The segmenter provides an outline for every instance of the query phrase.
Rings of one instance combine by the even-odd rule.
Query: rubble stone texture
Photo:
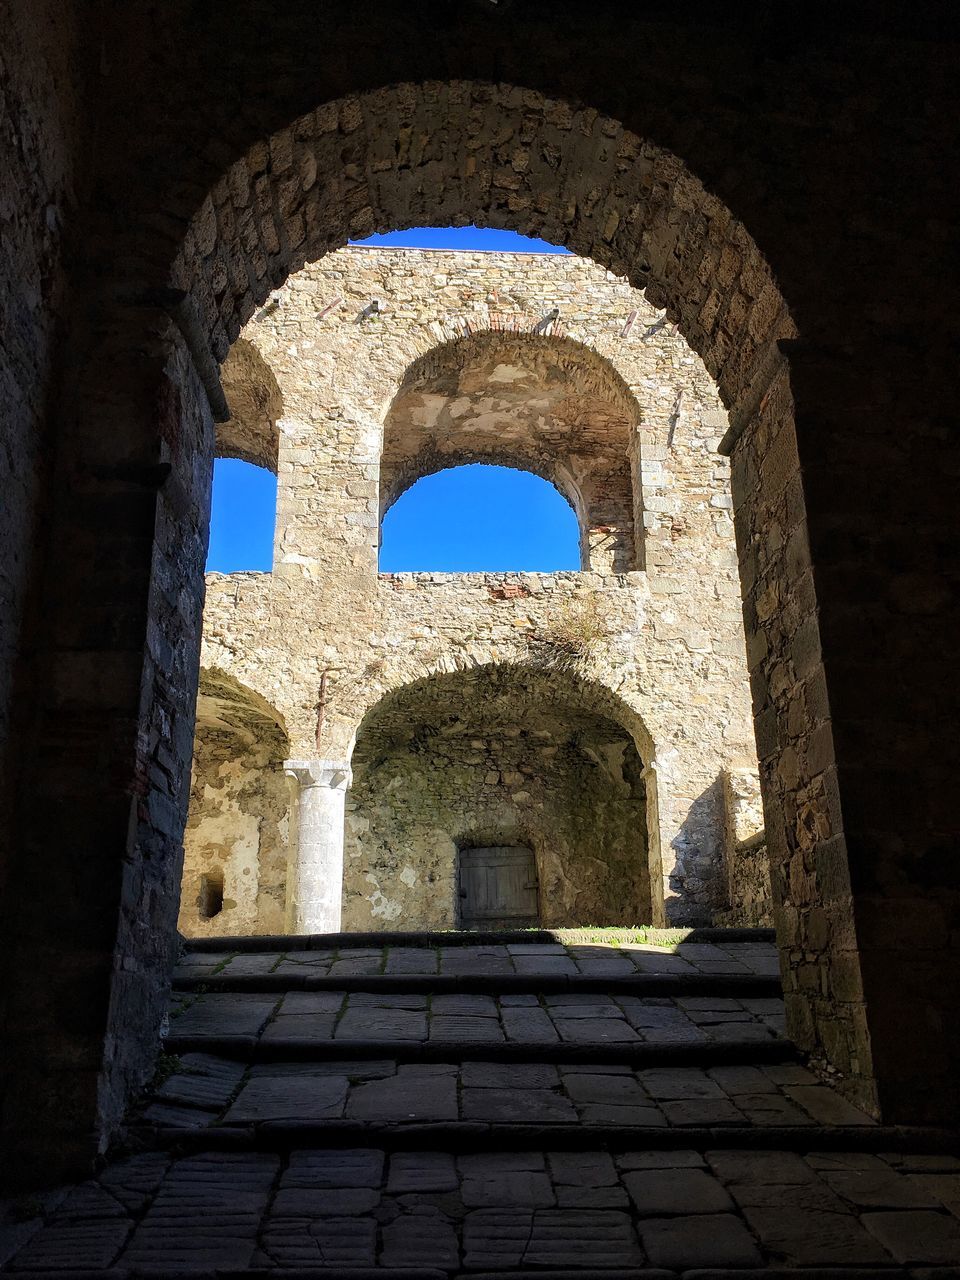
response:
[[[55,0],[44,0],[28,15],[1,14],[5,38],[0,53],[0,108],[5,118],[0,166],[0,340],[0,402],[3,406],[0,448],[2,459],[0,515],[0,755],[4,781],[0,788],[0,825],[8,825],[16,741],[24,730],[25,717],[16,715],[13,701],[17,658],[31,582],[37,574],[43,486],[48,480],[49,454],[45,446],[44,420],[67,303],[62,256],[64,223],[68,207],[75,199],[80,153],[81,116],[71,65],[78,55],[78,29],[71,15],[59,13]],[[0,840],[0,887],[6,876],[9,842]],[[57,23],[56,42],[48,48],[43,33]],[[21,104],[15,120],[9,106]]]
[[[291,837],[291,787],[283,766],[289,754],[287,736],[268,708],[225,676],[216,678],[204,672],[200,685],[190,813],[185,840],[192,854],[185,871],[181,895],[181,915],[195,937],[222,932],[225,919],[234,932],[282,933],[289,924],[286,889],[290,851],[295,842]]]
[[[268,705],[289,736],[291,757],[353,761],[354,786],[347,804],[344,928],[454,927],[458,921],[457,851],[464,846],[525,844],[537,854],[543,924],[708,922],[718,909],[738,922],[740,875],[723,862],[763,827],[757,780],[736,818],[725,813],[724,775],[756,770],[727,461],[716,452],[728,421],[710,376],[671,323],[626,281],[577,256],[376,249],[346,248],[292,276],[250,323],[224,366],[232,418],[219,429],[219,452],[269,462],[279,436],[276,548],[272,574],[208,575],[202,660],[207,679],[231,678]],[[521,467],[549,478],[569,499],[582,525],[583,572],[550,574],[376,574],[379,517],[417,477],[475,460]],[[180,927],[184,933],[270,931],[277,928],[277,876],[229,849],[256,847],[251,805],[232,803],[226,757],[204,745],[211,729],[199,715]],[[212,922],[199,914],[197,880],[211,870],[229,881],[223,909]],[[769,921],[769,880],[763,902],[750,901],[750,922]],[[270,898],[259,915],[249,907],[262,874]]]

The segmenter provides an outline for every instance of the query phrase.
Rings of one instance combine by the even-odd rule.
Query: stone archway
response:
[[[855,1076],[860,1096],[870,1102],[870,1059],[858,976],[823,997],[800,978],[803,963],[859,973],[839,806],[832,790],[833,744],[828,709],[814,691],[822,679],[816,601],[813,593],[787,363],[778,344],[797,332],[761,252],[746,230],[676,157],[598,113],[515,86],[455,82],[401,85],[324,105],[259,143],[231,168],[198,207],[171,273],[171,283],[186,291],[209,345],[201,359],[222,358],[270,289],[310,259],[366,233],[426,223],[467,223],[511,228],[559,243],[627,277],[668,313],[714,377],[731,418],[724,447],[733,451],[734,497],[774,893],[787,954],[815,957],[786,963],[786,987],[792,1030],[805,1047],[822,1050]],[[821,899],[816,850],[830,849],[832,912],[838,927],[825,931],[812,922]],[[792,651],[804,648],[799,667]]]
[[[274,373],[253,344],[239,338],[233,345],[221,369],[221,377],[224,394],[231,416],[216,427],[216,456],[239,459],[276,472],[278,464],[279,421],[283,413],[283,398]]]
[[[849,888],[839,809],[832,792],[833,745],[828,711],[813,689],[821,679],[818,625],[811,578],[787,363],[778,344],[797,335],[789,312],[760,250],[745,229],[676,157],[598,113],[515,86],[456,82],[401,85],[324,105],[254,146],[226,173],[197,209],[171,272],[171,283],[189,295],[196,333],[206,333],[209,345],[195,356],[203,366],[221,359],[270,290],[309,260],[369,232],[433,222],[507,227],[561,244],[625,276],[668,314],[712,374],[731,418],[723,448],[733,451],[734,499],[756,703],[759,749],[778,921],[789,922],[790,953],[816,956],[816,964],[857,970]],[[806,1047],[822,1049],[864,1082],[870,1074],[859,978],[823,999],[800,980],[798,960],[787,966],[787,997],[794,1033]],[[833,915],[849,917],[850,929],[807,927],[821,898],[814,850],[827,844],[839,888],[831,891]],[[798,671],[790,650],[800,633],[807,658]]]
[[[355,237],[427,223],[502,227],[547,239],[594,260],[646,289],[650,301],[665,308],[716,378],[727,406],[743,411],[748,393],[763,396],[773,366],[782,362],[774,343],[796,334],[783,301],[756,244],[730,214],[675,157],[597,112],[512,85],[454,81],[406,84],[324,104],[257,145],[227,171],[196,212],[172,272],[172,283],[190,293],[215,358],[221,359],[270,290],[305,263]]]
[[[531,848],[539,871],[539,922],[546,927],[662,923],[662,878],[656,822],[656,780],[648,734],[637,714],[610,690],[567,669],[514,663],[490,663],[475,668],[425,677],[393,690],[368,711],[358,731],[352,759],[353,782],[346,806],[343,917],[345,929],[449,929],[459,924],[458,852],[482,844]]]
[[[875,1093],[804,508],[787,364],[777,344],[795,331],[757,245],[726,209],[672,156],[596,113],[514,87],[454,82],[388,89],[326,105],[252,147],[207,194],[197,190],[197,213],[185,237],[165,227],[150,267],[152,289],[131,305],[126,298],[109,302],[76,382],[70,429],[91,440],[83,412],[102,405],[100,390],[120,358],[124,373],[106,414],[95,414],[99,434],[83,460],[90,507],[121,499],[152,531],[148,547],[137,545],[142,607],[132,626],[149,639],[145,662],[118,643],[106,646],[121,672],[129,722],[109,740],[100,798],[110,843],[127,850],[119,925],[106,931],[115,949],[106,965],[110,1035],[126,1028],[97,1095],[105,1129],[115,1124],[130,1087],[147,1072],[171,945],[170,896],[184,814],[157,743],[182,771],[191,735],[209,458],[214,450],[211,411],[221,412],[216,366],[255,309],[303,261],[368,230],[420,221],[475,221],[543,234],[622,272],[672,317],[714,375],[731,416],[735,498],[762,767],[792,1028],[803,1047],[824,1052],[850,1074],[852,1091],[873,1106]],[[87,615],[70,607],[54,620],[50,663],[74,670],[73,638]],[[98,684],[70,712],[85,733],[108,698]],[[158,803],[136,804],[111,780],[119,770]],[[115,471],[115,438],[131,430],[130,467]],[[59,741],[48,716],[34,748],[40,756]],[[52,534],[68,541],[75,512],[63,514]],[[145,968],[126,962],[146,950]],[[183,247],[168,277],[161,268]],[[816,353],[805,376],[817,374]]]
[[[178,928],[186,936],[282,932],[289,922],[288,899],[292,886],[288,872],[292,862],[291,797],[283,769],[290,745],[281,715],[257,693],[223,671],[203,670],[200,675],[190,801],[184,844],[184,868]]]

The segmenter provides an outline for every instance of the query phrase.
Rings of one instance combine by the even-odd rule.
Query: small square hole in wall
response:
[[[200,880],[200,890],[198,900],[199,916],[203,919],[213,919],[223,910],[224,890],[223,872],[218,871],[202,874]]]

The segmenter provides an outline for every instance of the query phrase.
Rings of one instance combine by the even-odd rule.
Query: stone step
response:
[[[220,1126],[254,1132],[272,1125],[289,1125],[312,1141],[313,1128],[358,1130],[437,1128],[450,1135],[499,1131],[512,1143],[521,1129],[529,1142],[531,1132],[600,1130],[600,1137],[616,1141],[641,1131],[802,1129],[875,1126],[873,1121],[798,1064],[754,1059],[749,1063],[692,1065],[600,1060],[579,1063],[527,1058],[522,1060],[448,1058],[444,1062],[406,1061],[397,1058],[257,1061],[252,1064],[210,1054],[188,1053],[180,1058],[143,1110],[140,1124],[168,1129],[215,1130]]]
[[[543,1150],[579,1152],[588,1150],[668,1152],[690,1148],[737,1151],[842,1152],[864,1155],[905,1155],[930,1157],[954,1157],[960,1149],[957,1130],[919,1127],[841,1125],[825,1126],[687,1126],[675,1129],[639,1125],[625,1126],[415,1122],[397,1124],[338,1121],[313,1122],[288,1119],[246,1125],[234,1124],[203,1127],[169,1124],[144,1124],[131,1131],[139,1140],[149,1140],[150,1149],[181,1153],[261,1151],[290,1152],[314,1147],[332,1151],[347,1148],[375,1148],[387,1151],[451,1151],[456,1153]]]
[[[380,1056],[440,1060],[473,1056],[516,1057],[526,1055],[572,1061],[615,1053],[615,1060],[708,1060],[717,1053],[743,1061],[755,1056],[781,1058],[794,1052],[785,1037],[782,1000],[772,997],[738,999],[728,996],[646,997],[621,992],[570,992],[539,994],[389,993],[337,989],[313,991],[177,993],[165,1039],[167,1052],[223,1052],[252,1061],[281,1057]]]
[[[261,978],[297,984],[306,978],[419,980],[426,978],[478,980],[488,978],[588,978],[608,980],[648,977],[779,981],[779,957],[772,943],[684,943],[674,948],[621,944],[617,946],[554,943],[469,945],[461,940],[455,945],[361,946],[341,939],[337,945],[303,947],[304,939],[270,940],[274,945],[251,950],[218,948],[188,949],[176,970],[179,983]]]
[[[365,948],[402,947],[447,947],[487,945],[521,945],[527,948],[540,944],[563,945],[562,935],[580,931],[526,929],[513,931],[508,930],[383,931],[286,935],[227,935],[184,940],[186,951],[195,953],[210,952],[248,953],[266,951],[318,950],[334,947]],[[686,930],[682,942],[673,945],[774,944],[777,936],[772,928],[698,927]],[[650,929],[649,933],[655,937],[659,934],[668,935],[679,931]],[[569,945],[608,945],[599,942]]]
[[[369,946],[261,939],[225,952],[221,942],[185,953],[161,1061],[167,1074],[130,1119],[127,1141],[137,1155],[115,1158],[95,1179],[51,1197],[34,1220],[17,1208],[7,1234],[0,1214],[0,1263],[12,1276],[122,1280],[274,1276],[400,1280],[519,1279],[622,1280],[947,1280],[960,1253],[960,1164],[957,1134],[877,1125],[799,1063],[785,1029],[770,940],[740,942],[725,936],[667,948],[464,942],[398,946],[395,935]]]
[[[174,974],[173,987],[175,991],[273,992],[296,991],[333,991],[426,994],[460,993],[464,994],[561,993],[565,992],[604,993],[619,992],[626,995],[677,997],[685,996],[776,997],[782,992],[779,978],[759,975],[639,974],[606,977],[577,974],[546,974],[410,975],[329,976],[303,971],[299,972],[233,973],[227,971],[206,975],[179,970]]]
[[[797,1047],[788,1039],[779,1037],[762,1041],[732,1040],[717,1044],[676,1043],[587,1045],[527,1042],[494,1044],[488,1041],[426,1042],[414,1041],[342,1039],[327,1044],[292,1035],[266,1040],[240,1035],[171,1035],[164,1039],[164,1052],[171,1055],[209,1053],[247,1064],[292,1061],[321,1063],[343,1059],[359,1061],[381,1060],[391,1056],[402,1062],[449,1062],[452,1058],[515,1062],[529,1061],[579,1065],[595,1062],[651,1067],[660,1065],[699,1066],[791,1062],[797,1060]]]

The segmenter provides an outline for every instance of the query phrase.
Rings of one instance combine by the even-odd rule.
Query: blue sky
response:
[[[499,251],[544,252],[566,254],[568,250],[539,239],[519,235],[513,232],[470,226],[459,228],[418,228],[372,236],[360,241],[350,242],[355,244],[400,247]]]
[[[401,496],[384,518],[380,566],[382,571],[424,570],[452,572],[534,569],[545,571],[580,568],[576,516],[557,490],[538,477],[504,468],[477,465],[447,470],[422,479]],[[276,507],[276,477],[262,469],[232,459],[216,459],[214,473],[208,571],[270,570]],[[376,236],[357,243],[404,247],[511,251],[567,252],[548,243],[507,232],[468,227],[464,228],[419,228]]]
[[[580,568],[578,523],[571,506],[551,484],[535,475],[501,467],[474,464],[423,477],[394,503],[383,519],[380,564],[381,572],[412,570],[456,571],[537,570],[545,572]]]

